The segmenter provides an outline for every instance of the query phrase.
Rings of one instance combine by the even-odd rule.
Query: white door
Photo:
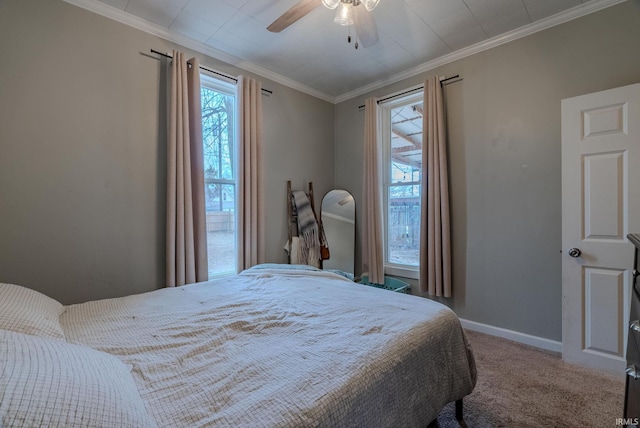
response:
[[[563,258],[562,263],[563,321],[563,360],[624,376],[626,345],[632,280],[633,246],[626,238],[628,233],[640,233],[640,83],[623,87],[563,100],[562,105],[562,230]]]

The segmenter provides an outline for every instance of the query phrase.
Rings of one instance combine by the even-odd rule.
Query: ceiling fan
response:
[[[337,9],[336,17],[333,21],[339,24],[347,26],[354,25],[356,36],[355,47],[358,48],[358,41],[364,48],[374,45],[378,40],[378,35],[376,25],[371,11],[378,5],[379,0],[301,0],[278,18],[266,28],[272,32],[280,32],[308,14],[322,4],[330,9]],[[351,43],[351,36],[349,33],[347,41]]]

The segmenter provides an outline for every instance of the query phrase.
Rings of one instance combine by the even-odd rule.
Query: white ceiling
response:
[[[344,100],[377,87],[432,68],[455,59],[609,6],[623,0],[381,0],[377,8],[372,12],[377,25],[379,40],[374,46],[355,50],[353,44],[347,44],[347,29],[333,23],[334,11],[320,6],[281,33],[270,33],[266,27],[300,0],[64,0],[179,43],[185,46],[333,102]]]

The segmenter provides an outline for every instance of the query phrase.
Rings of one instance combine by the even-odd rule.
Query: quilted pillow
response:
[[[114,356],[90,348],[35,336],[0,330],[0,426],[99,427],[152,427],[157,426],[146,410],[130,372],[130,367]]]
[[[64,306],[57,301],[43,294],[31,289],[17,285],[0,283],[0,329],[39,336],[65,340],[64,333],[59,321],[60,316],[64,310]]]

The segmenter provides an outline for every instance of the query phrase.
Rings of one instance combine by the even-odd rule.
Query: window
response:
[[[385,210],[385,240],[386,244],[385,257],[385,271],[390,274],[414,278],[418,278],[420,239],[420,203],[422,172],[422,94],[388,103],[382,107],[383,117],[384,176]]]
[[[206,75],[201,75],[201,95],[204,169],[205,187],[207,242],[209,278],[236,273],[237,242],[236,237],[236,184],[237,176],[235,124],[235,86],[225,84]]]

